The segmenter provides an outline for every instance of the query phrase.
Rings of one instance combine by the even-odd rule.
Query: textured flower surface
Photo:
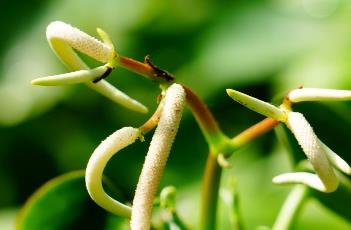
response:
[[[99,28],[98,31],[104,42],[101,41],[91,36],[72,26],[60,21],[55,21],[48,25],[46,34],[49,43],[52,49],[65,65],[73,72],[34,79],[31,83],[35,85],[51,86],[84,83],[91,88],[115,102],[127,108],[138,112],[145,113],[148,111],[146,107],[137,101],[133,99],[113,86],[103,79],[108,76],[117,65],[118,56],[113,47],[107,34]],[[91,69],[83,62],[74,50],[74,49],[92,58],[106,64],[101,66]]]
[[[118,130],[105,139],[95,150],[89,160],[86,170],[86,185],[88,192],[91,197],[98,205],[111,212],[118,215],[129,217],[131,212],[131,208],[115,200],[105,193],[102,184],[103,171],[111,157],[119,151],[124,148],[136,141],[140,134],[139,129],[131,127],[125,127]]]
[[[126,127],[118,130],[105,139],[95,150],[89,160],[86,170],[85,180],[88,192],[92,199],[101,207],[115,214],[127,217],[131,217],[131,229],[136,230],[149,229],[151,222],[152,208],[157,189],[167,161],[169,153],[177,132],[185,103],[185,92],[182,86],[178,84],[172,84],[165,92],[164,98],[160,105],[162,109],[160,115],[159,120],[148,151],[138,183],[135,194],[132,208],[112,198],[104,191],[102,183],[103,171],[111,157],[122,149],[135,142],[138,138],[142,139],[141,134],[142,132],[140,128]]]
[[[339,182],[337,177],[334,171],[334,167],[347,174],[351,175],[351,168],[344,160],[330,149],[318,139],[311,126],[302,114],[291,110],[291,103],[305,101],[322,101],[345,100],[351,99],[351,91],[345,90],[319,89],[311,88],[303,88],[290,91],[284,103],[280,107],[276,107],[268,103],[231,89],[227,90],[228,95],[236,101],[254,111],[285,123],[294,135],[297,141],[306,155],[308,160],[315,170],[316,174],[305,172],[298,172],[282,174],[273,178],[273,182],[279,184],[301,183],[320,191],[325,192],[332,192],[337,189]]]
[[[131,230],[146,230],[150,228],[152,206],[156,192],[168,158],[170,150],[175,138],[177,132],[185,102],[185,92],[182,86],[178,84],[173,84],[167,89],[164,100],[164,107],[160,117],[160,120],[153,136],[143,167],[138,183],[133,201],[131,223]]]

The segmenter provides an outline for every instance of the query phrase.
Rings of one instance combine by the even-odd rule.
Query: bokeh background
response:
[[[117,129],[126,126],[140,126],[149,116],[131,112],[92,91],[83,85],[64,87],[48,87],[32,86],[29,81],[37,77],[63,73],[67,71],[50,49],[45,36],[45,28],[51,21],[60,20],[71,24],[95,36],[97,27],[101,27],[109,33],[121,54],[140,60],[149,53],[154,63],[176,75],[179,81],[188,85],[204,99],[226,133],[231,136],[264,118],[233,102],[225,93],[226,88],[237,89],[267,101],[298,86],[351,89],[351,2],[347,0],[271,0],[261,1],[195,0],[129,0],[76,0],[46,1],[32,0],[28,1],[1,1],[0,76],[0,229],[12,229],[18,210],[33,192],[46,181],[64,173],[79,169],[84,169],[93,150],[104,138]],[[233,167],[224,171],[223,184],[225,188],[227,177],[235,176],[240,202],[240,207],[245,229],[252,229],[260,225],[271,226],[291,186],[276,186],[271,183],[271,178],[279,173],[294,170],[289,152],[272,132],[234,154],[230,159]],[[178,190],[177,205],[181,217],[191,226],[196,226],[202,175],[207,152],[207,146],[191,113],[186,109],[161,185],[175,185]],[[347,102],[337,103],[306,103],[296,108],[305,114],[320,138],[350,163],[351,104]],[[148,146],[149,134],[144,143],[136,143],[111,160],[105,173],[118,188],[131,199]],[[315,199],[308,199],[298,218],[295,229],[351,229],[350,219],[342,217]],[[107,80],[149,107],[150,111],[155,110],[158,87],[146,79],[118,68]],[[82,218],[88,229],[103,229],[106,224],[105,212],[92,205]],[[221,202],[219,209],[219,229],[228,229],[226,209]],[[335,200],[339,205],[351,207],[350,201]],[[93,67],[98,64],[87,58],[87,62]]]

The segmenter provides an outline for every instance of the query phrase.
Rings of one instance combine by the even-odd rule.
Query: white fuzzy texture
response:
[[[109,61],[114,56],[114,50],[109,46],[105,44],[93,37],[61,21],[54,21],[48,25],[46,33],[48,41],[51,47],[64,64],[71,70],[76,71],[85,70],[89,70],[89,67],[84,63],[73,49],[73,48],[98,60],[105,63]],[[85,82],[86,85],[115,102],[122,105],[127,108],[142,113],[147,113],[148,109],[143,105],[130,97],[103,79],[96,83],[89,81]],[[75,79],[82,78],[79,74],[82,72],[78,72],[78,77],[75,73]],[[70,74],[63,75],[63,77],[72,79]],[[36,83],[37,79],[33,81]]]
[[[86,173],[85,177],[86,185],[88,192],[92,199],[100,206],[108,211],[120,216],[130,217],[131,212],[131,208],[115,200],[108,195],[104,190],[102,184],[102,178],[104,169],[107,163],[111,158],[115,154],[122,149],[131,144],[135,142],[139,135],[139,130],[135,128],[131,127],[125,127],[118,130],[105,139],[95,150],[90,158],[86,169]]]
[[[162,175],[164,170],[165,165],[168,158],[171,147],[177,132],[185,101],[185,92],[181,85],[174,84],[168,88],[164,100],[164,107],[160,116],[160,120],[152,139],[143,167],[138,183],[133,201],[131,223],[131,230],[148,230],[150,227],[153,201]]]
[[[296,103],[296,102],[309,101],[333,101],[350,100],[351,98],[351,91],[347,90],[337,90],[329,89],[309,88],[303,88],[299,89],[296,89],[289,92],[288,97],[290,101]]]
[[[311,173],[303,172],[282,174],[274,178],[273,182],[281,184],[282,183],[301,183],[307,185],[320,191],[327,192],[332,192],[336,190],[338,186],[338,180],[330,163],[325,149],[315,134],[312,128],[305,118],[301,113],[293,112],[289,112],[287,116],[287,126],[292,132],[315,170],[317,175]]]
[[[108,62],[113,55],[113,49],[97,39],[93,37],[70,25],[60,21],[54,21],[49,24],[47,28],[46,34],[48,39],[52,40],[56,39],[61,40],[68,44],[75,49],[95,59],[104,63]]]

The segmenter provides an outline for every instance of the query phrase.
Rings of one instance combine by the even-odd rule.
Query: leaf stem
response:
[[[175,81],[175,77],[166,71],[161,69],[152,63],[150,59],[150,56],[146,56],[144,62],[140,62],[136,60],[123,56],[119,56],[118,58],[118,62],[120,66],[132,72],[136,73],[152,80],[156,81],[161,84],[166,82],[167,83]]]
[[[201,199],[202,203],[200,214],[200,229],[210,230],[211,229],[215,229],[218,197],[222,168],[218,163],[217,158],[218,153],[212,152],[208,154],[207,162],[204,175],[204,182]],[[237,149],[274,128],[280,122],[273,119],[268,118],[250,127],[242,132],[232,139],[231,138],[231,143],[226,144],[231,146],[227,148],[232,150],[234,146],[236,150]],[[206,131],[214,129],[217,132],[219,132],[219,128],[216,123],[212,123],[212,126],[205,122],[206,120],[204,114],[205,112],[195,107],[194,114],[199,117],[196,119],[202,122],[198,122],[205,125],[203,133],[206,134]],[[209,117],[210,121],[215,122],[215,121],[210,112],[205,110]],[[221,148],[225,149],[225,146]]]
[[[223,140],[227,138],[220,129],[216,120],[204,102],[189,88],[183,85],[186,93],[186,99],[187,103],[191,110],[197,122],[198,123],[203,134],[210,147],[216,147],[220,145]],[[211,152],[214,154],[219,154],[216,152]]]
[[[256,124],[245,130],[233,138],[231,140],[232,144],[236,146],[240,147],[246,144],[256,138],[266,133],[280,123],[280,122],[271,118],[267,118]]]
[[[205,230],[211,230],[215,229],[218,198],[219,189],[222,169],[218,164],[215,154],[209,152],[208,156],[204,176],[204,180],[203,185],[201,202],[200,217],[200,229]]]
[[[140,125],[139,129],[142,134],[145,134],[150,131],[157,126],[158,123],[160,118],[161,113],[163,109],[163,106],[164,102],[162,99],[158,106],[156,110],[152,116],[141,126]]]

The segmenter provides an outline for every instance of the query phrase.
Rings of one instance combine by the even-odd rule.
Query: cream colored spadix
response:
[[[54,21],[49,24],[46,31],[46,35],[48,40],[52,43],[61,42],[65,41],[66,44],[75,49],[103,63],[108,62],[113,56],[114,51],[111,47],[107,45],[95,38],[70,25],[60,21]]]
[[[288,112],[287,117],[287,126],[292,132],[315,170],[317,175],[305,172],[290,173],[284,174],[274,178],[273,182],[281,184],[284,183],[301,183],[309,186],[323,192],[332,192],[336,190],[338,186],[338,180],[334,172],[334,170],[327,156],[326,150],[325,148],[315,134],[311,126],[310,125],[301,113],[293,112]]]
[[[174,84],[167,89],[164,100],[164,105],[158,125],[153,136],[142,170],[138,183],[133,201],[131,221],[131,230],[148,230],[150,227],[153,201],[170,151],[173,142],[177,132],[185,101],[185,93],[183,87],[178,84]]]
[[[286,119],[286,115],[285,114],[282,110],[275,106],[271,104],[258,99],[245,94],[235,90],[229,89],[227,89],[227,94],[234,100],[246,107],[254,111],[263,115],[280,121],[284,121]]]
[[[92,199],[100,206],[108,211],[121,216],[130,217],[131,213],[131,208],[119,202],[112,198],[104,191],[102,183],[102,178],[104,169],[107,163],[111,158],[115,154],[122,149],[131,144],[135,142],[136,139],[138,139],[140,133],[138,129],[131,127],[125,127],[118,130],[105,139],[95,150],[89,160],[86,170],[86,174],[85,179],[88,192]]]
[[[351,98],[351,91],[349,90],[339,90],[329,89],[309,88],[303,88],[299,89],[295,89],[289,92],[288,97],[290,101],[294,103],[298,102],[307,101],[335,101],[350,100]]]
[[[42,85],[55,85],[79,83],[84,83],[91,88],[117,103],[137,112],[145,113],[148,111],[146,107],[137,101],[133,99],[113,86],[103,79],[95,83],[91,81],[91,79],[95,80],[95,77],[99,71],[104,72],[98,78],[104,75],[106,72],[101,71],[106,65],[98,67],[92,70],[83,62],[74,50],[77,50],[99,61],[107,64],[110,70],[116,67],[117,63],[117,55],[107,34],[100,29],[99,31],[106,43],[106,44],[74,27],[63,22],[56,21],[49,24],[46,32],[48,41],[51,47],[56,54],[67,67],[74,72],[61,75],[56,75],[45,78],[34,79],[31,83]]]

